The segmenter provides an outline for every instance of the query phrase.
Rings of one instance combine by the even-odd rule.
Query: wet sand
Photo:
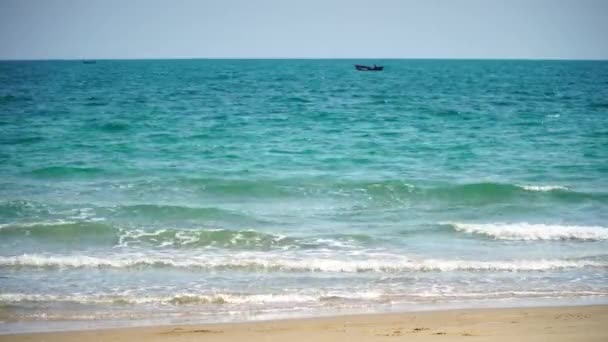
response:
[[[129,342],[136,341],[280,341],[298,342],[346,340],[350,342],[377,341],[534,341],[608,341],[608,306],[580,306],[572,307],[485,309],[424,312],[413,312],[398,314],[389,314],[342,316],[327,318],[297,319],[243,323],[163,326],[80,331],[0,335],[0,341],[24,342],[29,341],[61,342],[80,341],[84,342],[103,341]]]

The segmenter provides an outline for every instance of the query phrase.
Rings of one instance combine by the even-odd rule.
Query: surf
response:
[[[608,228],[599,226],[558,225],[546,224],[534,224],[524,222],[520,223],[489,223],[485,224],[469,223],[446,223],[456,231],[476,235],[484,236],[498,240],[518,240],[525,241],[542,240],[546,241],[563,240],[597,241],[608,240]]]
[[[414,259],[396,255],[359,254],[356,258],[346,259],[335,257],[295,254],[264,254],[243,252],[230,256],[204,253],[196,255],[183,254],[174,256],[164,254],[116,253],[112,257],[83,255],[52,255],[26,254],[18,256],[0,257],[0,268],[62,269],[79,268],[105,268],[126,269],[168,268],[210,271],[235,270],[254,273],[263,272],[344,273],[368,273],[451,272],[463,271],[480,272],[536,272],[583,268],[591,268],[604,269],[608,267],[608,261],[598,257],[578,259],[536,259],[492,260],[488,261],[476,260],[426,259]]]

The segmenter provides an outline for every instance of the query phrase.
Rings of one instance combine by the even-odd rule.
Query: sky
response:
[[[608,0],[288,0],[0,0],[0,59],[225,58],[492,58],[555,59],[608,59]]]

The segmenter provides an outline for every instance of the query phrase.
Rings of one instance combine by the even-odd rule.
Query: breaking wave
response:
[[[465,233],[482,235],[499,240],[584,240],[589,241],[608,240],[608,228],[597,226],[556,225],[521,223],[495,223],[483,224],[461,223],[448,223],[454,230]]]
[[[517,185],[521,188],[528,191],[546,192],[551,191],[556,191],[560,190],[565,191],[569,190],[567,187],[558,185]]]
[[[174,305],[209,304],[248,304],[258,303],[262,304],[279,303],[298,303],[316,301],[320,298],[314,296],[297,294],[217,294],[181,293],[169,296],[147,296],[125,295],[63,295],[41,294],[4,293],[0,295],[0,303],[39,302],[55,302],[89,304],[157,304]]]
[[[541,271],[589,267],[600,268],[608,268],[608,261],[595,259],[500,260],[492,261],[433,259],[414,260],[396,255],[382,255],[369,254],[357,259],[340,259],[333,257],[299,254],[292,255],[261,253],[240,253],[232,256],[207,254],[208,255],[188,255],[176,256],[172,254],[159,255],[135,255],[129,254],[107,257],[80,255],[49,255],[27,254],[16,256],[0,257],[0,268],[39,268],[43,269],[64,268],[148,268],[152,267],[211,270],[236,270],[250,272],[323,272],[346,273],[371,272],[393,273],[406,272],[443,272],[462,271],[485,272],[498,271],[502,272]]]
[[[152,229],[116,227],[106,222],[70,221],[49,221],[15,224],[6,224],[0,225],[0,238],[11,238],[21,241],[27,239],[56,244],[73,243],[119,247],[150,247],[154,248],[191,249],[211,247],[227,249],[240,250],[303,249],[326,248],[347,249],[370,243],[372,237],[360,234],[338,234],[303,237],[297,237],[266,233],[250,229],[235,230],[214,228],[164,228]]]

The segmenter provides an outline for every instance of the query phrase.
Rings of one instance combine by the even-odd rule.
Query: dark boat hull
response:
[[[359,65],[355,65],[355,68],[360,71],[382,71],[384,67],[382,66],[371,66]]]

